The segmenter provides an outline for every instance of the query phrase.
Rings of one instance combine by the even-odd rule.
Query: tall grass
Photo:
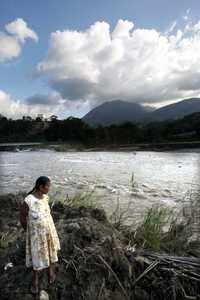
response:
[[[133,203],[130,200],[128,203],[126,207],[125,207],[120,204],[120,201],[118,197],[117,199],[117,203],[113,211],[108,217],[109,220],[112,224],[117,230],[123,230],[125,226],[126,229],[127,224],[130,219],[133,219],[131,208],[131,207]]]
[[[81,206],[93,208],[97,207],[97,204],[95,192],[94,190],[86,190],[86,191],[78,193],[76,193],[73,197],[69,198],[68,196],[66,203],[68,206],[75,207],[79,207]]]
[[[100,207],[100,205],[98,204],[96,195],[95,190],[84,189],[86,190],[79,192],[72,196],[70,198],[68,194],[67,193],[66,197],[54,196],[54,198],[50,198],[49,204],[52,209],[55,203],[60,203],[63,205],[64,205],[76,208],[83,207],[93,208]]]
[[[161,245],[163,237],[164,227],[168,224],[169,224],[171,216],[169,208],[157,206],[153,206],[146,211],[144,218],[142,222],[138,227],[135,232],[135,241],[137,245],[143,247],[141,248],[146,248],[151,249],[156,251],[160,250]]]
[[[134,189],[138,187],[138,185],[135,179],[135,175],[133,171],[132,173],[130,183],[132,189]]]

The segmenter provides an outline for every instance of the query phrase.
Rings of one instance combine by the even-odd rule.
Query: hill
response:
[[[147,122],[156,121],[175,120],[180,119],[187,115],[197,112],[200,112],[200,98],[192,98],[188,99],[153,110],[153,108],[149,107],[145,107],[141,105],[136,103],[132,103],[120,100],[115,100],[104,103],[97,107],[93,109],[81,119],[88,124],[93,127],[97,127],[98,125],[107,126],[114,124],[119,124],[127,121],[134,122]]]
[[[95,127],[99,125],[107,126],[113,124],[113,123],[118,124],[128,121],[133,122],[137,122],[145,119],[147,115],[149,112],[149,108],[146,108],[139,104],[127,102],[120,100],[114,100],[112,101],[106,102],[97,107],[93,109],[82,118],[83,122],[84,121],[91,126]]]
[[[179,119],[183,118],[184,116],[189,115],[196,112],[200,112],[200,99],[198,98],[189,98],[191,99],[186,99],[179,102],[162,107],[158,109],[157,109],[149,115],[150,119],[154,121],[172,120]]]

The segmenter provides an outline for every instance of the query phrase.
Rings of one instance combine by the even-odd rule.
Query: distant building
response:
[[[38,114],[36,118],[36,120],[40,121],[44,121],[45,117],[44,114]]]

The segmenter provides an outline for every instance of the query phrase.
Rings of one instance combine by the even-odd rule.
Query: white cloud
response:
[[[169,26],[165,33],[165,35],[168,35],[173,32],[177,25],[177,20],[174,20]]]
[[[5,26],[7,33],[0,32],[0,62],[4,62],[8,60],[10,60],[17,57],[21,54],[21,50],[22,46],[27,38],[30,38],[34,40],[34,41],[38,41],[38,37],[36,33],[31,29],[29,28],[24,20],[20,18],[18,18],[18,19],[10,23]]]
[[[21,52],[21,47],[17,40],[14,38],[2,33],[0,33],[0,62],[8,60],[19,56]]]
[[[134,24],[132,22],[125,20],[125,21],[121,19],[120,19],[117,24],[113,32],[112,33],[112,37],[113,39],[118,38],[129,38],[130,32],[134,27]]]
[[[84,32],[66,30],[53,32],[51,36],[47,57],[38,64],[38,72],[49,78],[51,87],[59,92],[64,99],[90,101],[92,107],[107,100],[120,99],[136,102],[147,103],[158,103],[165,101],[191,97],[200,95],[200,35],[197,29],[199,23],[192,25],[193,30],[188,37],[188,33],[179,29],[173,34],[166,35],[154,29],[145,29],[135,28],[133,23],[128,21],[119,20],[116,26],[111,33],[109,24],[105,22],[98,22],[94,24]],[[172,31],[177,24],[174,22],[171,27]]]
[[[28,24],[21,18],[19,18],[14,21],[6,25],[5,27],[8,33],[9,33],[16,36],[17,40],[18,38],[22,43],[26,40],[24,39],[30,38],[36,41],[38,41],[38,37],[36,33],[26,25]]]
[[[11,117],[12,118],[19,114],[23,108],[20,107],[20,102],[19,100],[15,101],[12,99],[10,95],[1,90],[0,91],[0,113],[3,115],[7,117]]]
[[[200,21],[194,25],[194,30],[195,32],[199,32],[200,30]]]
[[[183,17],[184,20],[187,21],[189,20],[190,16],[189,16],[191,9],[189,9],[191,8],[187,9],[185,15]]]
[[[46,105],[45,101],[44,100],[45,96],[43,96],[43,102],[32,101],[33,102],[29,103],[28,104],[29,100],[25,101],[16,100],[11,97],[10,95],[5,92],[1,90],[0,91],[0,114],[7,117],[8,118],[17,119],[21,118],[25,115],[28,115],[33,117],[34,118],[36,117],[38,113],[42,113],[47,117],[48,117],[53,114],[57,114],[63,109],[63,105],[66,105],[64,101],[57,95],[56,97],[56,93],[51,94],[46,96],[47,100],[52,101],[53,98],[55,100],[54,105]],[[33,98],[37,99],[37,96],[33,97]]]

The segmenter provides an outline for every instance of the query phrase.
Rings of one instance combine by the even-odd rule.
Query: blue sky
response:
[[[6,100],[8,104],[7,113],[11,104],[12,112],[15,108],[10,101],[24,101],[31,98],[33,104],[35,99],[38,95],[46,97],[54,92],[53,99],[50,95],[51,103],[55,98],[57,102],[60,94],[63,101],[66,100],[66,104],[61,109],[57,109],[56,112],[62,118],[72,114],[80,117],[86,113],[92,107],[114,97],[121,98],[125,100],[136,99],[140,99],[140,103],[145,103],[145,99],[146,95],[141,94],[139,87],[131,89],[131,85],[127,85],[128,94],[117,90],[113,95],[106,86],[107,93],[99,90],[99,86],[104,86],[107,77],[103,78],[108,69],[100,70],[102,81],[95,81],[96,86],[98,82],[98,87],[93,88],[94,82],[86,87],[86,82],[90,81],[88,75],[86,77],[69,74],[64,71],[57,77],[58,70],[54,70],[49,73],[45,70],[44,74],[38,76],[37,72],[38,64],[45,61],[49,64],[52,62],[47,54],[49,50],[55,55],[50,45],[51,33],[65,30],[85,32],[96,22],[105,22],[110,25],[110,32],[112,32],[119,20],[124,20],[134,23],[134,29],[144,29],[148,30],[152,29],[159,33],[166,35],[166,31],[174,24],[175,28],[173,34],[176,35],[178,29],[183,30],[187,23],[193,26],[198,23],[200,12],[200,4],[198,0],[194,1],[179,0],[177,1],[154,1],[144,0],[137,1],[125,0],[121,1],[117,0],[109,1],[76,0],[72,1],[62,0],[37,0],[33,1],[21,0],[1,0],[0,5],[0,33],[11,35],[10,32],[6,32],[5,26],[20,18],[24,21],[27,25],[38,37],[38,42],[30,37],[20,44],[21,49],[21,53],[11,58],[5,58],[0,61],[0,89],[4,98],[4,109],[6,112]],[[185,97],[194,96],[198,96],[199,91],[196,86],[193,92],[166,94],[162,101],[174,101],[185,95]],[[77,100],[74,95],[70,98],[66,89],[72,89],[72,83],[74,88],[78,82],[80,86],[84,86],[83,95],[85,90],[89,90],[81,100],[81,94]],[[163,99],[158,93],[150,98],[149,103],[165,103],[157,99]],[[132,75],[131,81],[134,86],[135,79],[139,80],[138,73]],[[191,85],[194,85],[194,78],[195,72],[189,68],[189,70],[193,77]],[[41,105],[32,111],[36,112],[43,109]],[[132,65],[133,69],[137,68],[135,58]],[[119,65],[116,65],[112,70],[119,70]],[[68,68],[66,61],[63,61],[64,66]],[[110,86],[115,86],[115,83],[111,81]],[[140,79],[147,76],[145,72]],[[64,39],[64,34],[59,38]],[[51,111],[45,110],[47,114]],[[90,54],[86,53],[85,58]],[[48,81],[50,75],[50,80],[53,84]],[[70,53],[73,52],[73,45],[72,48]],[[127,68],[127,72],[132,71]],[[52,114],[54,112],[52,104]],[[168,72],[167,79],[170,76]],[[143,50],[139,49],[139,53]],[[144,35],[142,39],[144,42]]]

